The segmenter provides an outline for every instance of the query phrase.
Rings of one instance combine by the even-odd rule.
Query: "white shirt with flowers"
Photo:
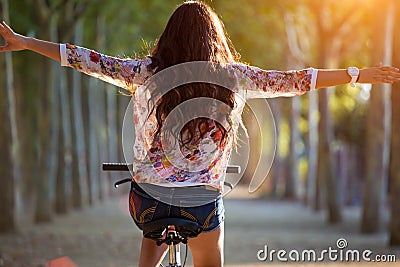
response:
[[[225,172],[231,153],[233,141],[232,135],[228,135],[225,141],[221,142],[223,133],[215,121],[211,119],[201,124],[198,131],[201,139],[195,138],[196,142],[191,143],[177,150],[164,151],[168,144],[162,144],[169,141],[154,135],[157,123],[154,113],[149,114],[148,103],[151,87],[142,86],[155,72],[150,66],[152,62],[150,56],[143,59],[125,59],[107,56],[92,50],[68,44],[60,44],[61,66],[69,66],[79,71],[133,92],[134,126],[135,124],[134,160],[133,164],[135,181],[139,183],[150,183],[162,186],[184,186],[207,185],[221,189],[225,178]],[[236,113],[232,117],[238,119],[231,122],[234,132],[238,128],[240,116],[246,100],[252,98],[270,98],[284,96],[298,96],[316,88],[317,70],[312,68],[294,71],[284,71],[266,70],[240,63],[229,63],[224,66],[238,80],[234,87],[236,105],[231,112]]]

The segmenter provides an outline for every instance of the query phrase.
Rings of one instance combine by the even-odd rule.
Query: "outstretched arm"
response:
[[[366,83],[370,84],[385,83],[392,83],[400,81],[400,72],[398,68],[386,66],[384,67],[373,67],[361,69],[359,75],[358,83]],[[316,82],[316,88],[324,88],[343,84],[350,83],[351,78],[345,69],[319,69]]]
[[[0,25],[0,34],[7,43],[0,47],[0,52],[26,50],[30,50],[60,62],[62,66],[66,66],[74,68],[79,71],[118,86],[134,92],[136,85],[142,84],[152,73],[148,67],[151,63],[150,58],[142,59],[124,59],[108,56],[85,48],[67,44],[59,44],[28,37],[16,33],[3,21]]]
[[[0,52],[30,50],[60,62],[60,49],[59,44],[54,43],[33,38],[25,36],[15,33],[3,20],[0,25],[0,34],[6,42],[5,46],[0,46]]]
[[[231,66],[237,70],[246,81],[251,81],[245,94],[246,98],[270,98],[283,96],[288,97],[301,95],[309,91],[320,88],[324,88],[344,84],[350,83],[352,79],[346,69],[315,69],[311,68],[300,70],[284,71],[266,70],[240,63],[236,63]],[[400,81],[400,72],[398,68],[392,67],[371,67],[360,70],[357,82],[362,83],[374,84],[381,83],[392,83]]]

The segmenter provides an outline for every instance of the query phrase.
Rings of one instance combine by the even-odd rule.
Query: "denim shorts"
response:
[[[210,232],[219,228],[224,219],[224,209],[222,196],[219,192],[207,189],[206,187],[191,187],[192,192],[189,194],[185,189],[164,187],[155,185],[145,185],[132,182],[129,198],[129,207],[130,213],[136,225],[143,231],[143,225],[152,221],[167,217],[182,218],[191,220],[196,222],[202,226],[204,232]]]

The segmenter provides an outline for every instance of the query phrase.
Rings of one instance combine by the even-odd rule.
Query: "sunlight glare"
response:
[[[372,84],[361,84],[359,85],[361,89],[360,94],[360,99],[363,101],[368,101],[370,97],[370,93],[372,88]]]

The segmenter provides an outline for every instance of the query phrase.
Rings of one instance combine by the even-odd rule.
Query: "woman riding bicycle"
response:
[[[150,54],[146,58],[126,59],[111,57],[80,47],[68,44],[58,44],[27,37],[16,33],[4,22],[0,25],[0,33],[7,43],[0,48],[0,52],[28,49],[58,61],[64,66],[68,66],[131,91],[134,102],[134,122],[136,129],[136,138],[134,148],[134,178],[129,199],[131,215],[140,229],[144,224],[158,218],[172,216],[192,219],[203,226],[203,232],[195,238],[190,239],[188,243],[195,266],[223,266],[224,216],[222,193],[225,171],[235,140],[245,99],[259,97],[297,96],[317,88],[322,88],[356,81],[362,83],[393,83],[400,79],[399,69],[391,67],[380,67],[366,68],[359,71],[355,68],[332,70],[319,70],[311,68],[297,71],[267,71],[241,63],[238,56],[226,34],[223,24],[214,11],[207,5],[198,1],[188,1],[179,6],[172,15]],[[191,62],[211,63],[206,72],[218,72],[221,68],[230,87],[227,88],[221,84],[191,81],[166,90],[162,87],[164,80],[160,79],[148,82],[153,77],[174,66]],[[166,252],[166,246],[157,246],[154,240],[143,238],[142,242],[139,266],[158,266]],[[196,101],[190,103],[204,103],[196,106],[208,111],[207,116],[189,110],[187,106],[183,111],[175,112],[178,107],[191,100]],[[184,189],[197,190],[188,198]],[[197,99],[213,99],[217,101],[196,102]],[[199,72],[204,72],[204,64],[198,64]],[[177,77],[174,69],[169,77],[173,80]],[[184,120],[187,111],[192,120]],[[197,199],[212,198],[202,203]],[[198,75],[191,70],[190,75]],[[172,127],[180,123],[182,127]]]

